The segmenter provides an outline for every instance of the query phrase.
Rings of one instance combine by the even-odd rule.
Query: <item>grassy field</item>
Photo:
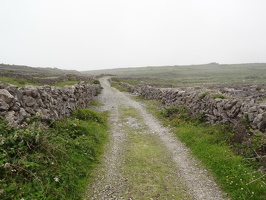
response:
[[[36,83],[25,79],[21,79],[8,77],[1,77],[0,75],[0,81],[4,83],[8,83],[19,87],[25,87],[25,85],[27,85],[40,86],[41,84]]]
[[[64,70],[56,68],[50,68],[48,67],[46,68],[32,67],[20,65],[16,65],[0,64],[0,70],[1,72],[10,73],[14,73],[29,74],[43,77],[50,76],[68,74],[76,74],[80,75],[81,73],[75,70]]]
[[[26,85],[41,86],[42,86],[42,84],[31,81],[26,79],[18,78],[6,77],[0,76],[0,80],[1,82],[11,84],[20,87],[25,87]],[[50,85],[53,86],[62,87],[77,84],[80,82],[78,81],[72,80],[74,81],[64,81],[58,82],[54,84]],[[93,84],[98,83],[94,81],[96,80],[88,82],[85,82],[85,84]]]
[[[0,80],[1,82],[10,84],[20,87],[25,87],[25,85],[41,86],[42,84],[30,81],[30,80],[19,78],[21,79],[9,77],[0,77]],[[60,82],[53,84],[51,85],[53,86],[62,87],[76,84],[80,81],[62,81],[64,82]]]
[[[212,64],[198,65],[176,66],[148,67],[134,68],[129,68],[106,70],[90,71],[87,73],[96,74],[100,74],[100,73],[117,75],[119,77],[123,77],[138,78],[143,81],[158,84],[158,83],[165,84],[183,85],[200,84],[210,84],[221,83],[226,84],[237,83],[241,84],[246,83],[264,83],[266,78],[266,64],[234,64],[230,65],[211,63]]]

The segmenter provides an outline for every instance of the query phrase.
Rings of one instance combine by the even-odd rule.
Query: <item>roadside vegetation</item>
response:
[[[37,116],[26,120],[19,128],[10,127],[4,119],[0,116],[0,199],[6,200],[13,199],[72,199],[82,199],[84,193],[87,188],[90,174],[92,170],[98,163],[103,151],[103,146],[107,140],[107,128],[106,121],[108,113],[106,112],[99,114],[94,111],[87,109],[80,109],[73,112],[72,117],[57,121],[50,121],[48,124],[44,125]]]
[[[158,110],[159,102],[143,99],[138,97],[137,99],[145,102],[147,106],[147,109],[160,119],[165,126],[170,126],[181,142],[190,148],[192,154],[198,158],[206,168],[210,170],[221,187],[232,199],[241,200],[259,200],[266,199],[266,188],[265,157],[266,153],[265,151],[266,139],[265,135],[256,132],[248,134],[245,125],[241,124],[236,127],[232,127],[224,125],[212,125],[204,123],[204,116],[192,117],[185,107],[171,107]]]

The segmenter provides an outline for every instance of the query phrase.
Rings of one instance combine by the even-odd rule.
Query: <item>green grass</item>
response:
[[[179,123],[178,128],[176,128],[175,132],[179,139],[183,142],[190,148],[192,153],[202,161],[207,167],[211,169],[215,177],[222,189],[230,195],[232,199],[237,199],[241,200],[246,199],[266,199],[266,188],[265,179],[262,173],[256,172],[256,169],[248,165],[243,156],[236,155],[229,146],[226,142],[227,138],[226,133],[217,126],[211,126],[184,124]]]
[[[142,79],[138,79],[134,78],[130,79],[132,78],[117,78],[113,77],[112,80],[114,82],[124,82],[134,86],[138,86],[142,81]]]
[[[220,186],[224,192],[228,193],[232,200],[259,200],[266,199],[266,176],[265,172],[256,171],[264,163],[256,162],[259,158],[254,158],[254,152],[258,151],[265,143],[265,137],[257,135],[250,138],[241,143],[234,143],[234,139],[236,136],[232,128],[222,125],[210,125],[201,123],[187,115],[186,112],[181,109],[176,109],[178,113],[172,113],[173,109],[169,109],[169,113],[165,111],[159,112],[157,108],[159,104],[158,102],[138,98],[139,101],[144,101],[147,105],[147,109],[160,119],[164,125],[170,125],[172,129],[181,142],[183,142],[190,149],[192,154],[201,160],[204,166],[211,171]],[[253,155],[253,159],[249,157]]]
[[[0,81],[4,83],[8,83],[19,87],[25,87],[25,85],[41,86],[39,85],[42,85],[34,82],[32,82],[30,81],[25,79],[21,79],[8,77],[0,77]]]
[[[23,128],[10,128],[3,118],[0,119],[0,130],[1,134],[0,139],[1,143],[0,158],[0,199],[78,199],[82,199],[84,193],[87,187],[91,171],[96,166],[103,151],[103,146],[107,139],[106,126],[106,121],[107,113],[101,113],[101,116],[93,111],[85,109],[82,109],[75,112],[71,118],[65,119],[51,123],[49,127],[42,125],[37,118],[31,119],[31,122]]]
[[[213,97],[213,99],[217,99],[217,98],[221,99],[225,99],[226,97],[224,95],[220,94],[215,94],[211,97]]]
[[[127,147],[125,154],[126,160],[125,158],[124,176],[128,178],[129,193],[125,195],[126,198],[141,199],[191,199],[187,193],[186,194],[186,189],[181,178],[177,176],[175,167],[171,160],[169,155],[166,155],[165,150],[155,136],[148,134],[137,134],[129,134],[128,138]]]
[[[121,86],[119,82],[115,81],[114,80],[111,84],[111,86],[122,92],[126,92],[127,90],[125,87]]]
[[[105,105],[97,101],[91,101],[90,104],[90,106],[102,106]]]
[[[78,83],[80,81],[66,81],[62,82],[58,82],[54,84],[51,85],[53,86],[61,87],[73,85]]]

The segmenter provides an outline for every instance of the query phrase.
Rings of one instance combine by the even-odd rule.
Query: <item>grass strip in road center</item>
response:
[[[123,194],[123,197],[137,199],[191,199],[187,191],[187,189],[184,185],[182,180],[178,173],[178,170],[172,161],[170,156],[166,149],[160,143],[159,138],[155,135],[143,124],[143,120],[136,109],[132,108],[122,109],[123,117],[123,121],[130,119],[135,123],[123,123],[123,129],[127,132],[128,136],[127,145],[125,149],[125,161],[122,167],[125,176],[128,180],[127,185],[128,188],[126,194]]]

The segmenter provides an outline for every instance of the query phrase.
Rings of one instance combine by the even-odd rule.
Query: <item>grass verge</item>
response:
[[[153,103],[155,101],[145,100],[138,98],[139,101],[145,101],[147,104],[147,109],[160,119],[165,125],[170,125],[177,136],[191,151],[191,153],[202,161],[202,164],[212,172],[216,180],[224,192],[228,193],[232,200],[259,200],[266,199],[266,176],[265,171],[259,169],[258,162],[252,162],[243,151],[248,152],[254,152],[255,148],[255,142],[262,144],[262,137],[252,137],[250,142],[254,145],[246,145],[247,142],[232,144],[232,140],[235,136],[235,133],[228,127],[221,125],[210,125],[198,122],[199,120],[192,119],[186,112],[184,108],[171,108],[168,110],[158,111],[157,107],[158,103]],[[236,149],[243,150],[241,155],[237,154]]]
[[[0,118],[0,144],[1,148],[0,152],[0,199],[78,199],[82,199],[84,193],[86,189],[91,171],[97,164],[103,150],[103,146],[107,139],[106,124],[107,113],[99,114],[91,110],[85,109],[81,109],[74,112],[72,117],[51,123],[50,126],[45,126],[37,119],[33,119],[19,128],[13,128],[8,125],[3,118]]]

